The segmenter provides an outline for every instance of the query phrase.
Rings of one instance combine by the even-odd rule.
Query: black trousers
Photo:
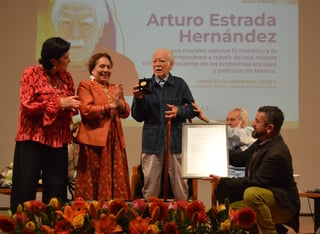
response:
[[[14,157],[13,168],[12,188],[10,206],[11,210],[15,212],[18,205],[26,201],[35,199],[38,186],[38,181],[41,177],[43,189],[42,196],[42,201],[47,204],[53,196],[65,202],[67,198],[67,188],[68,176],[67,172],[68,168],[68,149],[66,144],[59,148],[55,148],[33,141],[22,141],[20,142],[16,142]]]

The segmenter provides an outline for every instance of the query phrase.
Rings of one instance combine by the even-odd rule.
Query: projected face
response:
[[[242,121],[240,119],[240,115],[239,111],[233,110],[234,111],[230,111],[227,115],[226,122],[226,124],[232,128],[240,128],[244,127],[242,125]]]
[[[161,79],[163,79],[168,76],[169,73],[173,66],[171,61],[169,60],[167,52],[164,50],[159,50],[155,52],[152,58],[152,64],[154,75],[160,78]]]
[[[76,1],[64,0],[56,1],[58,5],[54,6],[53,15],[52,17],[56,32],[58,35],[71,43],[70,53],[71,63],[72,68],[81,68],[85,66],[88,60],[92,54],[95,47],[98,41],[102,34],[102,30],[103,26],[99,21],[97,17],[97,7],[101,7],[101,5],[96,5],[96,1],[92,1],[80,0]]]

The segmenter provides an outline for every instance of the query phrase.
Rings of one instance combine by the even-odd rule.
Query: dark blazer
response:
[[[229,157],[230,164],[236,166],[247,166],[246,176],[243,178],[221,178],[218,188],[226,191],[230,190],[239,192],[242,195],[245,189],[252,186],[256,186],[270,189],[273,193],[275,198],[281,207],[289,214],[296,214],[294,222],[289,224],[291,226],[295,229],[299,229],[299,221],[298,217],[300,209],[300,201],[297,186],[293,176],[292,158],[290,152],[281,135],[262,143],[258,140],[245,151],[238,153],[230,152]]]

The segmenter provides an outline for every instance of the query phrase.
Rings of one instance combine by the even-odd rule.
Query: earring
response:
[[[95,78],[91,73],[90,78],[92,82]]]

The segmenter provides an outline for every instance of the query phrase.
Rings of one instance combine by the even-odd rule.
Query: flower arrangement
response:
[[[23,204],[18,206],[16,213],[12,214],[9,209],[8,216],[0,215],[0,230],[10,233],[58,233],[62,234],[75,233],[112,233],[149,234],[163,233],[168,234],[191,233],[243,233],[255,223],[255,212],[250,208],[243,208],[233,212],[229,207],[227,199],[226,204],[214,207],[206,211],[204,204],[200,201],[172,201],[167,203],[156,197],[152,197],[146,202],[143,200],[137,199],[130,203],[117,199],[109,201],[94,201],[88,202],[79,197],[71,203],[61,204],[56,198],[52,198],[47,205],[38,200],[28,201]]]
[[[0,175],[0,187],[2,187],[6,188],[11,187],[12,183],[12,175],[13,163],[11,163],[5,168],[7,169],[2,169]]]

